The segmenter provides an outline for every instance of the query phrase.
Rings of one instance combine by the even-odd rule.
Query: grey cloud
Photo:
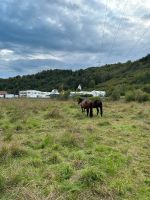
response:
[[[91,1],[81,0],[74,1],[64,0],[20,0],[22,1],[14,0],[7,0],[3,1],[0,1],[0,49],[10,49],[14,51],[14,56],[23,56],[28,58],[21,60],[23,59],[5,61],[1,60],[0,64],[13,69],[15,73],[27,73],[33,70],[29,70],[34,68],[34,71],[38,71],[41,65],[41,70],[44,66],[63,67],[78,68],[89,65],[97,65],[97,60],[102,60],[102,63],[121,61],[128,59],[124,57],[125,53],[131,45],[131,43],[138,39],[141,35],[141,31],[144,27],[139,28],[138,23],[130,18],[127,12],[124,16],[122,13],[122,8],[119,13],[110,8],[108,9],[106,4],[103,3],[106,1],[99,1],[95,0]],[[62,61],[51,59],[37,59],[29,60],[28,56],[38,54],[47,54],[58,55],[65,54],[70,56],[64,56]],[[144,14],[140,13],[140,8],[138,8],[135,14],[142,18],[144,20],[148,20],[150,17],[148,13]],[[142,41],[148,43],[148,36]],[[107,57],[111,51],[111,55],[108,60]],[[142,11],[147,8],[141,7]],[[89,54],[94,60],[90,59]],[[78,61],[78,57],[80,57],[80,61]],[[1,67],[0,69],[0,77],[1,75]],[[75,55],[76,61],[74,58]]]
[[[49,17],[45,13],[43,18],[38,18],[38,14],[36,16],[38,20],[32,19],[33,18],[32,14],[30,17],[31,8],[24,13],[24,9],[22,14],[24,21],[18,16],[14,15],[14,11],[13,8],[8,12],[8,20],[2,18],[0,22],[1,26],[0,30],[1,36],[1,40],[6,41],[12,42],[25,45],[29,45],[37,47],[42,47],[53,50],[60,50],[62,49],[68,51],[88,51],[86,52],[93,51],[97,51],[98,47],[96,40],[100,39],[98,34],[96,31],[96,27],[100,21],[96,19],[96,16],[92,16],[88,17],[88,14],[84,13],[84,15],[80,17],[79,21],[75,23],[75,18],[71,16],[71,12],[69,9],[70,16],[65,15],[65,9],[59,12],[59,19],[55,16],[58,14],[59,8],[56,7],[60,1],[56,1],[55,3],[50,1],[52,3],[50,8],[48,5],[48,11],[46,10],[45,5],[41,8],[46,12],[50,12],[50,16],[54,16],[58,24],[60,20],[62,24],[62,29],[55,24],[47,24],[45,21],[45,17]],[[23,8],[24,5],[23,2],[21,6],[17,6],[17,11]],[[37,4],[37,9],[40,10],[38,5]],[[27,3],[26,7],[29,8],[29,6]],[[35,5],[33,6],[31,3],[31,7],[35,7]],[[31,23],[31,27],[29,26],[29,22]],[[89,41],[93,41],[91,45]],[[11,16],[16,16],[12,19]],[[12,6],[15,7],[16,3]],[[41,10],[39,13],[41,15]],[[54,4],[54,7],[51,6]],[[35,2],[36,1],[30,1]]]
[[[145,15],[144,16],[143,14],[142,19],[149,20],[150,20],[150,13]]]

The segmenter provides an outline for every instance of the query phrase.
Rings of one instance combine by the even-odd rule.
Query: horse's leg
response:
[[[90,110],[90,117],[93,117],[93,109],[91,105]]]
[[[85,109],[87,110],[87,117],[89,114],[89,108]]]
[[[100,108],[101,114],[101,118],[103,114],[103,112],[102,103],[101,103]]]
[[[99,108],[97,106],[96,110],[97,108],[97,116],[99,112]]]
[[[85,112],[86,109],[81,106],[82,112],[82,113]]]

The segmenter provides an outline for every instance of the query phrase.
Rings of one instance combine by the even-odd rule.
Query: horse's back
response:
[[[87,108],[91,107],[92,105],[92,101],[87,99],[85,99],[81,102],[81,106]]]
[[[102,101],[100,100],[94,100],[93,103],[93,107],[97,107],[102,106]]]

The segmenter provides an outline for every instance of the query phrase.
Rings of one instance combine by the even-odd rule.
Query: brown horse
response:
[[[79,103],[80,105],[83,113],[84,112],[86,108],[87,112],[87,116],[88,116],[89,110],[88,111],[86,107],[88,106],[85,106],[85,102],[90,102],[92,107],[92,108],[96,108],[97,110],[97,116],[99,113],[100,112],[102,118],[103,113],[103,109],[101,100],[99,99],[93,100],[83,99],[79,97],[78,101],[78,105]],[[92,116],[91,117],[93,116],[93,110],[92,112]]]
[[[102,118],[103,112],[103,110],[102,101],[99,99],[96,100],[94,100],[92,101],[93,105],[94,106],[92,107],[97,109],[97,116],[99,114],[99,110]]]
[[[91,100],[79,98],[78,100],[78,104],[80,104],[82,111],[83,113],[86,109],[87,113],[87,117],[88,116],[90,112],[90,117],[93,117],[93,105]]]

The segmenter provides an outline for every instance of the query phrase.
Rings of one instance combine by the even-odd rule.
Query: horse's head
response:
[[[78,99],[78,104],[80,104],[83,100],[80,96]]]

